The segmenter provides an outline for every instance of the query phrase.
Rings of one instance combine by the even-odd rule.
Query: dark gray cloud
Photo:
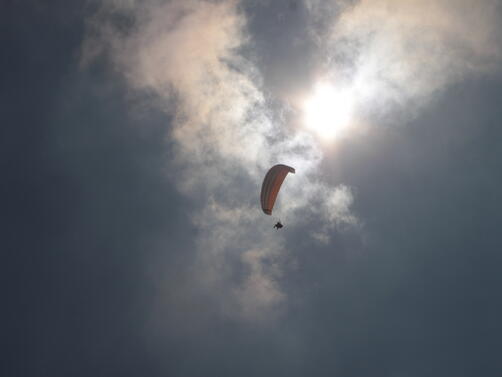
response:
[[[110,60],[99,58],[83,70],[79,55],[95,8],[78,2],[8,3],[1,17],[5,52],[1,59],[2,134],[1,143],[3,181],[2,192],[3,310],[2,374],[13,376],[141,376],[220,376],[224,375],[329,376],[498,376],[502,307],[499,301],[501,250],[500,159],[502,134],[500,127],[502,87],[495,77],[474,75],[460,82],[450,81],[429,104],[398,128],[392,121],[376,123],[361,133],[321,148],[314,139],[273,142],[286,157],[302,163],[295,150],[308,156],[305,166],[324,181],[314,189],[300,192],[291,184],[287,195],[297,196],[282,233],[276,232],[254,212],[256,182],[264,159],[255,165],[256,176],[241,172],[230,176],[232,184],[217,184],[209,180],[204,188],[178,181],[202,166],[181,158],[180,146],[211,146],[212,133],[186,145],[171,136],[179,125],[180,98],[175,96],[165,105],[163,92],[131,86],[130,76],[124,76]],[[276,67],[258,67],[250,56],[244,72],[239,90],[231,92],[245,104],[254,103],[262,126],[276,120],[266,101],[252,102],[264,92],[290,88],[281,79],[266,78]],[[269,32],[254,32],[254,28],[295,11],[300,19],[316,2],[289,7],[265,2],[245,9],[249,36],[255,39],[256,51],[270,51],[269,66],[280,64],[265,40]],[[335,226],[322,230],[331,215],[323,200],[336,193],[351,200],[350,209],[334,217]],[[227,169],[229,155],[240,160],[240,151],[230,148],[211,155]],[[320,204],[307,194],[323,192]],[[357,217],[357,227],[351,224],[344,216]],[[220,65],[215,70],[225,78],[228,73]],[[343,187],[351,187],[351,196],[343,196]]]

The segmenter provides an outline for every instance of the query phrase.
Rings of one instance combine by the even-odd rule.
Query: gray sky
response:
[[[498,1],[363,0],[359,1],[186,0],[7,2],[1,18],[3,48],[1,66],[2,128],[4,283],[4,338],[2,375],[19,376],[306,376],[498,376],[502,308],[499,298],[501,256],[500,223],[502,81],[500,74],[502,52],[501,5]],[[294,166],[297,173],[286,178],[272,217],[262,214],[258,198],[263,175],[276,162]],[[286,227],[278,232],[271,227],[279,217]]]

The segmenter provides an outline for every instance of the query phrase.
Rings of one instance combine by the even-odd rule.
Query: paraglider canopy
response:
[[[263,212],[268,215],[271,215],[278,194],[282,184],[284,180],[288,173],[295,173],[295,169],[285,165],[279,164],[272,167],[267,173],[262,184],[261,195],[261,204]]]

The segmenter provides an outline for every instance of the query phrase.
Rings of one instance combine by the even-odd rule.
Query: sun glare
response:
[[[350,123],[352,115],[353,105],[353,96],[350,90],[344,89],[339,89],[327,83],[323,83],[316,86],[311,97],[306,100],[304,104],[304,123],[307,128],[314,131],[325,140],[331,140]]]

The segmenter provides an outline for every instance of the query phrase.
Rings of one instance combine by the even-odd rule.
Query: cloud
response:
[[[180,191],[194,200],[194,211],[191,216],[197,229],[195,244],[196,256],[190,269],[190,285],[210,292],[225,316],[250,320],[264,320],[278,313],[286,298],[279,281],[289,258],[283,233],[272,231],[272,221],[260,212],[258,198],[262,179],[268,167],[279,162],[292,165],[297,169],[297,174],[287,179],[277,205],[283,212],[288,229],[306,225],[305,219],[321,216],[326,222],[320,234],[325,242],[333,230],[342,224],[354,224],[356,218],[349,212],[353,199],[349,188],[328,185],[319,178],[319,169],[322,153],[314,139],[305,133],[297,132],[275,121],[262,90],[260,74],[253,62],[244,59],[242,51],[251,38],[246,27],[246,15],[242,12],[238,0],[219,1],[179,0],[181,1],[129,3],[121,8],[117,2],[105,3],[88,22],[88,36],[83,45],[82,62],[84,67],[103,54],[133,89],[162,107],[171,119],[169,136],[175,151],[175,159],[169,167],[169,174]],[[312,240],[319,239],[319,233],[311,232]]]
[[[435,95],[455,83],[472,76],[492,73],[500,70],[502,40],[500,36],[500,2],[496,0],[477,2],[466,0],[451,1],[445,0],[363,0],[355,2],[338,2],[342,13],[331,16],[331,27],[323,30],[329,71],[334,80],[351,82],[359,97],[361,110],[367,110],[372,117],[391,115],[394,122],[403,120],[398,115],[399,111],[406,113],[405,118],[412,116]],[[311,0],[312,19],[317,20],[321,5]]]

